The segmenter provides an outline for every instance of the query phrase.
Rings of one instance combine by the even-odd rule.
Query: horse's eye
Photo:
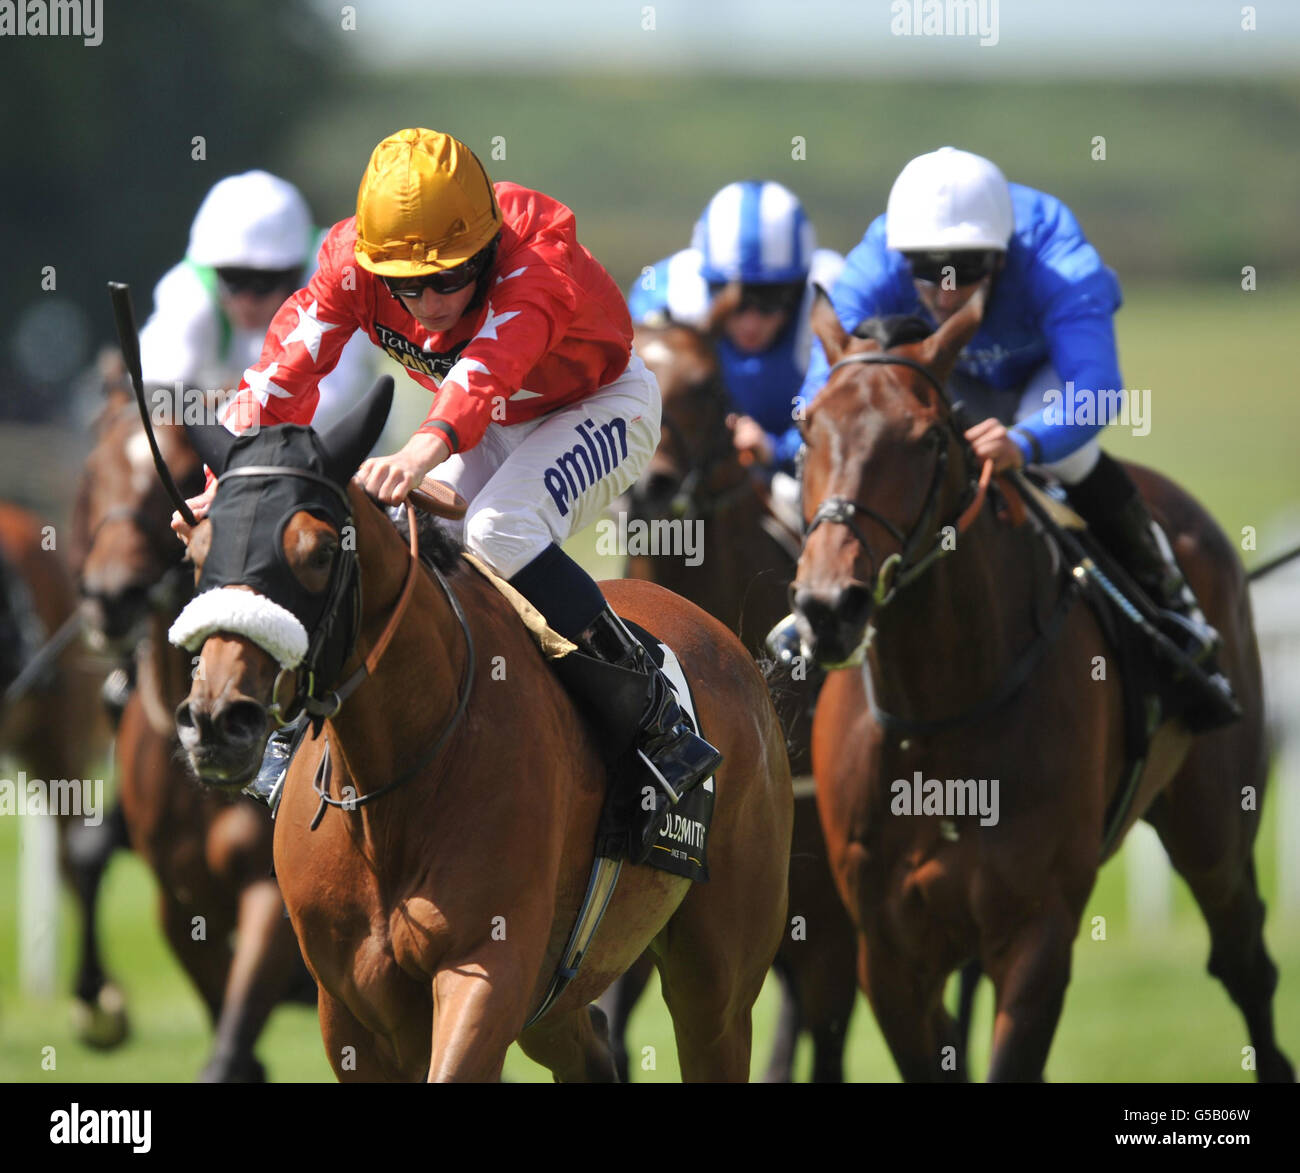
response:
[[[323,542],[316,547],[309,559],[310,566],[314,569],[325,569],[329,567],[337,551],[337,543],[332,542]]]

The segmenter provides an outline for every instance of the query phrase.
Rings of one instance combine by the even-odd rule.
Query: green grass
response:
[[[1117,323],[1127,385],[1153,389],[1152,434],[1138,439],[1113,428],[1106,442],[1112,451],[1168,472],[1200,496],[1232,537],[1248,524],[1258,528],[1260,549],[1282,538],[1277,518],[1300,500],[1300,468],[1293,451],[1299,421],[1289,340],[1300,311],[1300,286],[1244,293],[1231,281],[1221,287],[1133,287]],[[1048,1066],[1048,1077],[1058,1081],[1232,1081],[1252,1078],[1240,1067],[1245,1027],[1220,985],[1206,974],[1207,935],[1185,889],[1177,883],[1170,928],[1156,934],[1128,930],[1124,866],[1117,860],[1102,872],[1084,918],[1107,917],[1107,941],[1093,941],[1085,931],[1076,944],[1073,979]],[[127,1046],[106,1056],[89,1052],[74,1043],[67,1019],[68,1001],[32,1002],[17,992],[14,900],[0,901],[0,1081],[84,1080],[89,1081],[189,1080],[202,1067],[211,1038],[199,1002],[164,944],[155,920],[153,881],[137,858],[120,854],[109,871],[102,899],[105,961],[126,989],[135,1030]],[[1266,803],[1257,854],[1262,894],[1270,907],[1266,937],[1282,975],[1275,1002],[1279,1038],[1294,1060],[1300,1056],[1300,916],[1282,917],[1276,902],[1275,792]],[[276,1081],[331,1079],[313,1012],[290,1006],[276,1011],[258,1051]],[[678,1075],[669,1019],[653,985],[633,1017],[628,1036],[635,1062],[644,1047],[654,1047],[656,1070],[636,1072],[642,1081],[672,1081]],[[855,1080],[893,1080],[897,1076],[866,1005],[859,1000],[848,1051],[848,1075]],[[765,1065],[777,1008],[771,981],[755,1009],[755,1070]],[[987,1065],[992,999],[986,984],[977,1003],[972,1069],[981,1074]],[[17,865],[17,820],[0,818],[0,878],[11,892]],[[617,564],[595,558],[590,530],[570,546],[593,573],[616,575]],[[62,989],[68,989],[74,928],[69,901],[60,925]],[[547,1076],[513,1048],[505,1074],[518,1082]],[[56,1071],[41,1069],[41,1047],[56,1047]],[[806,1073],[811,1059],[806,1041],[798,1054],[799,1071]]]

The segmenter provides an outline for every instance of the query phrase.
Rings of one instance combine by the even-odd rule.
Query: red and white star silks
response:
[[[318,400],[317,384],[334,366],[349,337],[358,329],[405,366],[411,377],[434,394],[433,405],[420,431],[438,431],[457,453],[477,445],[489,423],[511,424],[533,419],[590,396],[624,372],[631,352],[632,327],[623,294],[602,266],[577,241],[574,215],[566,206],[541,193],[510,183],[497,183],[495,189],[504,220],[493,280],[484,303],[447,331],[430,335],[355,257],[355,218],[336,223],[321,247],[318,269],[306,288],[292,295],[275,315],[257,364],[247,370],[222,419],[237,434],[253,424],[310,423]]]

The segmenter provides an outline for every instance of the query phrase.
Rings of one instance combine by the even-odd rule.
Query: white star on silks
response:
[[[495,314],[489,302],[487,317],[475,338],[483,338],[497,340],[497,326],[505,323],[519,315],[519,311],[512,311],[499,314]]]
[[[497,277],[494,284],[498,285],[505,281],[518,276],[525,272],[528,266],[521,266],[510,273]]]
[[[295,306],[299,321],[292,332],[284,339],[283,345],[287,346],[296,341],[302,342],[313,360],[317,359],[320,345],[324,332],[338,328],[338,324],[323,323],[317,318],[318,302],[314,300],[306,310]]]
[[[266,405],[272,396],[280,398],[291,398],[290,393],[272,382],[271,378],[278,369],[278,362],[271,362],[264,372],[260,372],[253,368],[247,369],[244,373],[244,379],[257,396],[262,406]]]

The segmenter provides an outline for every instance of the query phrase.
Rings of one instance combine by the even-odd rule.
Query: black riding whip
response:
[[[108,282],[120,346],[132,383],[144,428],[159,476],[182,517],[189,526],[196,526],[198,521],[179,491],[157,445],[144,395],[139,344],[129,286],[123,283]]]

